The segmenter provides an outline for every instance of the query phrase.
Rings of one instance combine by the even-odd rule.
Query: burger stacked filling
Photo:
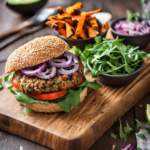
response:
[[[58,93],[59,91],[60,96],[58,96],[57,94],[57,98],[65,95],[66,94],[68,89],[78,87],[81,83],[82,85],[83,77],[83,73],[84,67],[79,59],[77,55],[74,54],[69,52],[65,52],[65,53],[56,58],[51,59],[41,64],[34,66],[33,66],[19,70],[15,73],[15,79],[13,79],[13,86],[20,90],[22,92],[28,94],[32,94],[29,96],[40,99],[41,98],[34,95],[35,94],[39,94],[39,95],[43,94],[54,93]],[[50,98],[46,98],[46,99],[42,97],[42,100],[46,100]],[[55,99],[56,97],[55,97],[51,99]]]

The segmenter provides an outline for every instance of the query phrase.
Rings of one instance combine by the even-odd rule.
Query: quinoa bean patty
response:
[[[17,79],[18,84],[21,91],[21,92],[26,93],[36,93],[34,94],[48,93],[55,92],[71,88],[79,83],[79,82],[83,76],[83,72],[84,68],[80,60],[79,65],[79,67],[77,71],[72,75],[68,75],[66,79],[63,78],[63,75],[57,72],[55,76],[53,78],[47,79],[41,79],[35,76],[27,76],[21,73],[21,71],[17,71],[15,74],[15,78]],[[67,68],[70,69],[72,68]]]

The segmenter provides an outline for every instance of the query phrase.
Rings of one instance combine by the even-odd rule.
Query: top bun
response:
[[[25,44],[14,51],[9,57],[6,63],[5,71],[6,73],[10,73],[21,69],[39,64],[44,62],[54,57],[57,57],[70,49],[68,44],[63,40],[55,36],[43,36],[45,37],[40,37],[33,40]]]

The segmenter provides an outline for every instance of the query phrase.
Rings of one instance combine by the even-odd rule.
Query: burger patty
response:
[[[17,79],[17,82],[21,91],[24,93],[33,93],[37,94],[44,93],[48,93],[60,91],[71,88],[79,83],[83,76],[83,72],[84,68],[80,60],[79,65],[79,67],[77,71],[73,74],[72,75],[68,75],[66,79],[63,78],[65,77],[61,74],[57,72],[55,76],[53,78],[47,79],[41,79],[35,76],[27,76],[21,73],[21,71],[17,71],[15,74],[15,78]],[[70,68],[65,68],[68,69],[72,69]]]

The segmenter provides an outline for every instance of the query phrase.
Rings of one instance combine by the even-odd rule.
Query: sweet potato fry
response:
[[[98,27],[98,24],[96,18],[92,19],[89,21],[92,28],[93,27]]]
[[[47,21],[46,24],[47,25],[51,27],[52,25],[52,21]]]
[[[82,39],[86,39],[87,37],[85,32],[82,28],[82,32],[81,32],[80,36]]]
[[[86,26],[87,30],[88,30],[88,34],[89,38],[93,38],[97,36],[96,35],[95,31],[92,27]]]
[[[66,37],[66,30],[61,28],[56,29],[57,31],[58,32],[63,36]]]
[[[72,19],[72,17],[67,17],[63,19],[64,21],[74,26],[75,25]]]
[[[84,23],[85,22],[86,14],[85,12],[82,12],[78,23],[77,26],[77,28],[75,34],[79,36],[81,34]]]
[[[90,20],[96,18],[91,16],[86,16],[86,19]]]
[[[72,6],[70,6],[66,8],[66,12],[69,14],[71,14],[75,12],[75,10],[78,10],[82,8],[83,6],[81,2],[78,2]]]
[[[73,35],[73,33],[71,25],[68,23],[66,23],[66,35],[68,38]]]
[[[109,28],[109,27],[107,23],[103,23],[105,24],[102,24],[100,31],[100,33],[102,33],[106,32]]]
[[[51,18],[58,20],[62,20],[67,17],[71,17],[70,16],[69,14],[63,14],[61,15],[51,16],[47,19],[52,20],[49,18],[53,17]]]
[[[78,36],[74,34],[75,35],[71,36],[71,38],[76,40],[78,37]]]
[[[67,13],[65,9],[61,6],[59,6],[57,11],[58,11],[59,14],[62,14]]]
[[[101,11],[101,8],[93,11],[86,12],[86,16],[90,16],[91,15],[97,13]]]
[[[72,20],[75,21],[73,20],[78,21],[79,21],[80,17],[80,15],[76,15],[78,16],[72,16]]]
[[[56,21],[55,24],[56,24],[60,27],[58,28],[64,28],[65,26],[65,22],[60,20]]]

